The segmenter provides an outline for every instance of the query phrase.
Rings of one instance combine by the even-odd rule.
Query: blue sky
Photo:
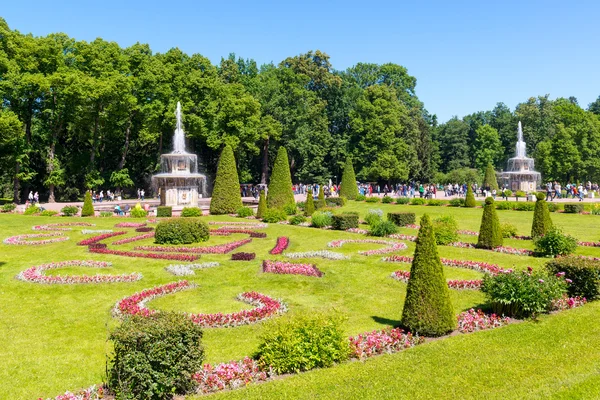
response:
[[[408,68],[409,73],[417,78],[417,94],[431,113],[437,114],[440,121],[482,110],[492,109],[497,102],[503,102],[512,108],[529,97],[550,94],[551,98],[575,96],[584,108],[600,95],[600,52],[598,48],[600,1],[506,1],[502,2],[474,1],[313,1],[297,2],[229,1],[225,2],[185,1],[60,1],[15,1],[3,2],[0,12],[11,28],[38,36],[54,32],[63,32],[77,39],[89,41],[99,37],[127,46],[136,42],[149,43],[154,52],[162,52],[176,46],[188,53],[199,53],[218,63],[221,57],[233,52],[245,58],[253,58],[259,63],[278,62],[286,57],[318,49],[330,54],[334,69],[344,69],[359,62],[398,63]]]

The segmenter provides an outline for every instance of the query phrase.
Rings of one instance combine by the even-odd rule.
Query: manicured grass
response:
[[[76,245],[77,241],[90,236],[80,234],[81,227],[73,227],[66,242],[37,246],[11,246],[0,244],[0,357],[4,361],[0,373],[0,398],[27,399],[53,395],[102,382],[105,369],[105,358],[110,349],[107,339],[109,331],[118,323],[109,313],[116,301],[141,290],[181,279],[163,270],[167,265],[181,263],[176,261],[128,258],[89,253],[86,247]],[[526,387],[519,389],[502,379],[504,368],[525,386],[530,383],[516,372],[533,359],[536,369],[566,371],[561,379],[566,389],[597,390],[599,381],[588,380],[587,372],[598,359],[575,356],[572,363],[553,353],[544,359],[545,339],[561,343],[559,339],[571,337],[567,343],[575,354],[588,354],[598,335],[594,323],[600,310],[596,304],[581,309],[543,318],[540,324],[528,322],[490,332],[459,336],[428,344],[397,355],[377,358],[366,363],[352,363],[226,394],[233,396],[250,396],[291,397],[352,397],[364,392],[367,397],[394,397],[427,389],[432,397],[446,398],[445,392],[460,397],[459,387],[488,379],[478,366],[490,364],[484,371],[494,371],[498,385],[505,384],[510,397],[529,393]],[[229,261],[230,255],[203,255],[198,262],[218,261],[222,266],[196,271],[196,276],[184,277],[200,286],[196,289],[159,298],[149,303],[151,308],[196,312],[232,312],[248,307],[234,298],[243,291],[257,291],[287,302],[290,314],[310,313],[319,310],[340,312],[348,317],[344,327],[348,335],[396,324],[400,318],[406,285],[388,278],[393,270],[410,268],[409,264],[381,262],[381,256],[360,256],[357,251],[382,247],[368,244],[348,244],[335,250],[351,256],[350,260],[338,261],[311,259],[326,276],[320,278],[260,273],[262,259],[285,259],[285,255],[268,255],[278,236],[289,236],[289,252],[326,249],[329,241],[342,238],[361,238],[357,234],[272,224],[265,230],[268,238],[256,240],[234,251],[257,252],[256,260],[247,262]],[[33,265],[73,259],[113,261],[113,267],[105,270],[71,267],[49,272],[53,274],[117,274],[141,272],[144,278],[138,282],[92,285],[44,285],[21,282],[13,278],[21,271]],[[257,325],[234,328],[205,330],[204,343],[208,362],[215,363],[239,358],[254,353],[263,325]],[[390,205],[349,202],[343,209],[359,211],[363,217],[369,208],[416,212],[418,217],[426,211],[433,216],[455,214],[461,229],[478,230],[482,209]],[[114,224],[130,219],[116,218],[95,218],[91,219],[0,215],[0,239],[17,234],[31,233],[32,225],[70,221],[88,221],[96,224],[92,229],[113,229]],[[470,249],[439,247],[441,257],[482,261],[519,269],[542,266],[545,260]],[[554,223],[581,240],[598,240],[596,225],[600,218],[592,215],[572,215],[551,213]],[[485,298],[479,291],[452,291],[455,313],[483,304]],[[499,211],[500,221],[513,223],[522,235],[529,234],[533,212]],[[467,269],[445,268],[446,279],[478,279],[482,274]],[[105,241],[111,247],[129,251],[138,245],[152,244],[152,238],[116,247],[109,244],[126,236],[119,236]],[[225,243],[248,237],[240,233],[226,237],[213,237],[202,246]],[[547,381],[542,380],[531,393],[544,397],[545,390],[559,389],[548,377]],[[532,242],[506,239],[505,245],[532,249]],[[600,256],[600,249],[580,247],[577,253]],[[415,244],[407,241],[408,249],[396,253],[411,256]],[[225,217],[204,217],[208,220],[241,220]],[[461,235],[461,240],[475,242],[477,237]],[[403,233],[416,235],[416,229],[400,229]],[[126,237],[138,235],[131,227]],[[354,392],[344,391],[341,386],[353,387]],[[524,361],[509,355],[524,354]],[[434,378],[438,385],[425,383]],[[550,327],[547,333],[535,330]],[[489,398],[497,395],[491,389]]]

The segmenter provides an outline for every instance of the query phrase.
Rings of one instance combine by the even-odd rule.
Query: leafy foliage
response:
[[[552,227],[552,222],[547,205],[545,199],[545,195],[542,193],[537,193],[536,198],[537,198],[535,206],[531,232],[531,238],[537,238],[545,235],[548,230]]]
[[[157,217],[171,217],[172,215],[172,207],[170,206],[158,206],[157,209]]]
[[[574,203],[572,204],[564,204],[564,212],[567,213],[574,213],[572,214],[582,213],[584,210],[584,204]]]
[[[164,220],[159,222],[155,231],[155,243],[160,244],[188,244],[206,241],[209,239],[209,229],[207,224],[202,220],[195,218],[183,219],[185,218],[174,218],[172,219]]]
[[[437,245],[446,245],[458,241],[458,224],[456,220],[453,216],[449,215],[437,217],[433,222],[434,234],[436,241]]]
[[[499,220],[496,211],[493,198],[490,197],[486,198],[482,218],[477,245],[478,248],[492,249],[499,246],[502,246],[503,242],[503,235]]]
[[[187,218],[188,217],[201,217],[202,215],[202,210],[198,207],[184,207],[181,212],[181,217]]]
[[[243,218],[251,216],[255,215],[254,214],[253,210],[249,207],[241,207],[237,209],[236,213],[238,217]]]
[[[574,253],[577,247],[577,240],[571,236],[563,234],[561,230],[555,227],[551,227],[542,237],[538,237],[535,242],[536,255],[551,257],[568,255]]]
[[[356,178],[354,169],[351,158],[348,157],[346,160],[343,172],[342,179],[339,190],[339,195],[344,197],[350,200],[355,200],[359,193],[358,187],[356,183]]]
[[[318,228],[321,228],[332,225],[332,214],[329,212],[318,211],[314,213],[313,214],[311,220],[311,226]]]
[[[369,209],[365,217],[365,222],[369,225],[371,226],[378,223],[382,221],[383,215],[383,211],[380,209]]]
[[[483,184],[483,186],[487,188],[488,187],[492,190],[497,190],[499,189],[496,177],[496,174],[492,164],[490,162],[487,166],[485,173]]]
[[[290,225],[298,225],[302,223],[306,222],[306,217],[302,215],[296,215],[289,219]]]
[[[312,216],[315,210],[315,208],[312,190],[308,190],[307,192],[307,196],[304,211],[304,215],[307,216]]]
[[[472,190],[471,184],[467,184],[467,191],[464,206],[469,208],[473,208],[477,206],[473,191]]]
[[[517,228],[513,225],[509,223],[503,223],[502,225],[501,223],[501,228],[502,234],[504,238],[511,238],[517,235]]]
[[[270,179],[269,188],[269,193],[267,201],[268,208],[277,208],[282,209],[287,204],[295,204],[294,196],[292,190],[292,183],[287,152],[285,147],[281,146],[278,151]]]
[[[86,191],[84,199],[84,203],[82,208],[81,215],[82,217],[93,216],[95,215],[94,209],[93,207],[91,195],[90,191]]]
[[[387,215],[387,219],[392,222],[398,226],[404,226],[416,223],[416,218],[415,213],[411,212],[389,212]]]
[[[267,223],[276,223],[281,221],[285,221],[287,218],[287,214],[285,211],[278,209],[271,209],[269,208],[263,213],[262,220],[263,221]]]
[[[210,213],[215,215],[235,213],[242,205],[240,190],[240,186],[233,149],[230,145],[225,145],[221,153],[217,170],[210,206]]]
[[[598,299],[600,296],[600,261],[586,259],[574,256],[561,257],[551,260],[546,264],[546,268],[551,275],[564,274],[565,278],[570,280],[568,287],[569,296],[580,296],[590,300]]]
[[[376,222],[371,225],[370,224],[369,235],[373,236],[382,237],[390,235],[398,232],[398,227],[393,222],[389,221],[385,221],[381,220],[383,221]]]
[[[130,216],[134,218],[143,218],[147,216],[147,212],[142,208],[140,203],[136,203],[136,204],[130,211]]]
[[[353,228],[358,228],[359,222],[359,216],[356,214],[343,213],[341,214],[332,216],[332,228],[335,230],[345,230]]]
[[[66,206],[61,209],[61,213],[65,216],[73,216],[77,214],[79,210],[77,206]]]
[[[324,189],[322,184],[319,188],[319,191],[316,204],[316,209],[321,209],[326,207],[326,203],[324,193]]]

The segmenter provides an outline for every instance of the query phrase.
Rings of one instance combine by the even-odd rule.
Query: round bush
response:
[[[433,223],[434,230],[434,234],[436,241],[437,245],[446,245],[450,243],[458,241],[458,225],[456,219],[450,215],[445,216],[441,216],[435,219]]]
[[[202,210],[198,207],[184,207],[181,212],[181,217],[198,217],[202,216]]]
[[[253,216],[254,214],[253,210],[249,207],[241,207],[237,209],[237,216],[243,218],[250,217],[248,216]]]
[[[78,207],[76,206],[66,206],[62,208],[61,211],[64,216],[73,216],[77,214],[78,212]]]
[[[513,225],[509,223],[502,223],[501,228],[502,234],[504,238],[509,238],[513,237],[517,235],[517,228]]]
[[[268,223],[275,223],[286,220],[287,219],[287,215],[284,210],[276,209],[267,209],[263,214],[262,221]]]
[[[577,240],[571,236],[563,234],[558,228],[553,227],[547,231],[545,235],[535,240],[535,245],[536,255],[546,257],[565,256],[574,253],[577,247]]]
[[[290,219],[289,221],[291,225],[298,225],[301,223],[307,222],[306,221],[306,217],[305,217],[302,215],[296,215],[291,218]]]
[[[382,221],[383,215],[383,211],[380,209],[369,209],[366,216],[365,217],[365,222],[370,226],[378,223]]]
[[[155,231],[155,243],[160,244],[187,244],[203,242],[209,239],[209,229],[207,224],[203,221],[199,219],[191,219],[175,218],[162,221],[159,222]]]
[[[143,218],[147,216],[147,212],[141,207],[140,203],[137,203],[134,208],[132,208],[130,212],[130,216],[134,218]]]
[[[321,228],[332,225],[332,214],[329,212],[315,212],[312,216],[311,222],[311,226],[318,228]]]
[[[397,233],[398,229],[397,225],[390,221],[380,221],[370,226],[369,235],[373,236],[382,237],[396,233]]]

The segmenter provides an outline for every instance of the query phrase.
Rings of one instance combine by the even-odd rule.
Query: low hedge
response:
[[[188,244],[206,241],[209,239],[209,229],[207,224],[203,221],[199,219],[190,219],[176,218],[160,221],[158,224],[155,231],[155,243],[160,244]]]
[[[465,199],[463,198],[456,198],[449,201],[449,205],[452,207],[463,207],[465,204]]]
[[[262,221],[268,223],[275,223],[286,220],[288,216],[286,212],[280,209],[274,208],[270,209],[268,209],[264,211],[262,218]]]
[[[513,209],[513,210],[518,211],[534,211],[535,209],[535,202],[519,202],[514,204]]]
[[[426,204],[426,200],[422,198],[412,198],[410,201],[410,205],[424,205]]]
[[[344,213],[342,214],[332,216],[332,228],[335,230],[346,230],[352,228],[358,228],[359,222],[359,218],[357,214]]]
[[[389,212],[387,215],[387,219],[393,223],[398,226],[405,226],[411,224],[415,224],[416,220],[416,215],[412,212]]]
[[[66,206],[61,209],[61,213],[65,216],[73,216],[77,214],[79,210],[77,206]]]
[[[326,199],[327,206],[334,207],[341,207],[345,205],[347,200],[346,199],[345,197],[331,197]]]
[[[202,216],[202,210],[198,207],[184,207],[181,212],[181,217],[198,217]]]
[[[428,200],[427,203],[428,206],[442,206],[449,203],[445,202],[447,201],[436,199],[430,199],[432,200]]]
[[[158,206],[157,209],[157,217],[171,217],[172,215],[172,207],[170,206]]]
[[[11,198],[0,198],[0,205],[8,204],[13,203],[13,199]]]
[[[387,204],[393,203],[394,199],[392,197],[385,195],[382,199],[382,203]]]
[[[398,197],[396,200],[396,204],[399,204],[404,205],[409,204],[410,200],[408,197]]]
[[[564,212],[567,213],[582,213],[584,210],[584,205],[579,203],[571,203],[567,204],[564,204]]]
[[[368,203],[377,203],[381,201],[382,200],[378,197],[367,197],[365,201]]]
[[[600,298],[600,261],[590,260],[574,256],[568,257],[562,257],[551,260],[546,265],[547,270],[552,274],[564,273],[566,278],[572,281],[568,287],[568,292],[570,296],[582,296],[589,300]]]
[[[17,208],[16,204],[12,203],[4,203],[0,208],[0,212],[4,213],[8,213],[13,211]]]

